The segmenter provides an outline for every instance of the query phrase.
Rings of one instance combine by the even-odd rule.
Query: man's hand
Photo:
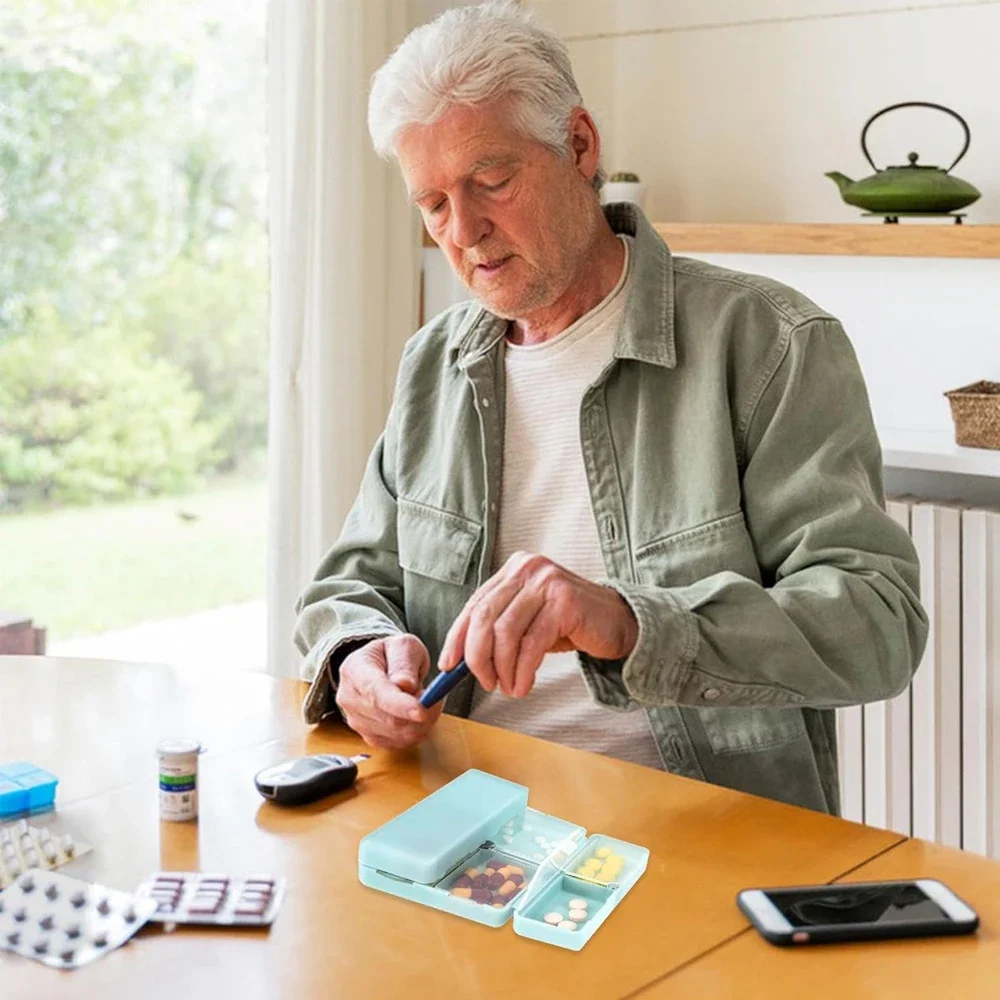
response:
[[[577,650],[601,659],[620,659],[632,652],[638,637],[638,623],[624,599],[613,590],[580,577],[542,556],[519,552],[511,556],[501,569],[473,594],[449,631],[438,662],[441,670],[450,670],[464,657],[471,671],[488,692],[498,685],[505,694],[523,698],[531,690],[536,673],[546,653]]]
[[[415,635],[401,635],[372,641],[349,654],[340,665],[336,702],[347,724],[371,746],[389,749],[402,749],[416,744],[426,736],[442,712],[443,704],[425,710],[418,701],[422,681],[429,669],[429,652]]]

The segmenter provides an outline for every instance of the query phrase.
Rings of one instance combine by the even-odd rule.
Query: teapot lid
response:
[[[904,165],[894,165],[882,169],[887,170],[933,170],[942,171],[941,167],[930,165],[916,163],[920,155],[916,152],[910,152],[908,155],[908,164]]]

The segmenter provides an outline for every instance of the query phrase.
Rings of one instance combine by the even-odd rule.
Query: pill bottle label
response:
[[[159,775],[159,798],[161,819],[175,821],[185,821],[195,819],[198,811],[197,794],[197,758],[189,761],[179,761],[175,759],[161,760]]]

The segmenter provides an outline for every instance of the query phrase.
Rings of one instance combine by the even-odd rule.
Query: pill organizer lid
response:
[[[475,769],[470,769],[363,838],[359,846],[359,864],[397,877],[424,884],[436,882],[495,833],[505,821],[526,810],[528,791],[526,787]]]
[[[513,903],[513,911],[518,911],[526,907],[554,878],[563,874],[565,867],[559,851],[550,854],[539,864],[535,874],[529,882],[524,892],[520,893]]]

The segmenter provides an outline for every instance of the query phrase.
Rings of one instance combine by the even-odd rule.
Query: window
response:
[[[241,666],[264,666],[268,279],[265,152],[266,0],[7,0],[0,12],[0,608],[24,613],[49,630],[48,652],[214,665],[223,658]]]

